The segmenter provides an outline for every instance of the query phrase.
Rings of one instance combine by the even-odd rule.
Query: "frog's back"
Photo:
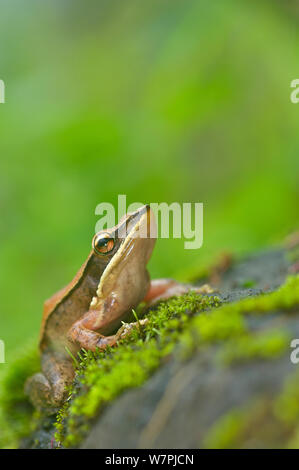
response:
[[[41,338],[43,336],[44,328],[46,322],[49,316],[53,311],[57,305],[61,303],[62,301],[71,290],[73,286],[73,280],[72,282],[68,284],[68,285],[61,289],[44,302],[43,313],[42,318],[42,322],[40,334]]]
[[[61,289],[48,299],[44,303],[40,333],[40,345],[41,347],[45,340],[47,325],[49,324],[51,317],[58,315],[63,316],[63,303],[68,299],[70,295],[79,285],[82,279],[85,270],[88,264],[90,257],[90,255],[85,263],[81,267],[71,282]]]

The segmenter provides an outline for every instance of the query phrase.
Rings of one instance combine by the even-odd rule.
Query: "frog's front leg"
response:
[[[90,310],[83,315],[83,317],[73,324],[68,333],[68,338],[82,348],[89,350],[94,351],[98,348],[100,349],[104,349],[108,346],[114,346],[118,339],[115,335],[109,336],[105,336],[97,332],[100,328],[106,325],[105,316],[101,310]]]
[[[101,321],[102,314],[98,311],[90,310],[84,316],[73,325],[69,331],[68,336],[70,340],[77,344],[82,348],[89,350],[94,351],[98,348],[100,349],[104,349],[108,346],[115,346],[119,340],[129,335],[133,329],[145,325],[148,321],[147,319],[143,319],[137,322],[131,323],[126,323],[113,335],[109,336],[105,336],[95,331],[106,325],[105,319]]]
[[[25,387],[25,394],[29,396],[30,400],[37,409],[54,413],[61,405],[67,396],[66,386],[70,385],[74,377],[74,372],[71,359],[62,354],[51,351],[47,351],[42,353],[41,365],[42,373],[38,373],[26,380]]]
[[[130,334],[133,328],[146,325],[147,319],[132,323],[120,328],[115,335],[109,336],[105,336],[96,331],[113,324],[113,320],[119,318],[119,306],[117,300],[111,298],[106,300],[97,310],[91,310],[85,313],[82,318],[75,322],[68,333],[69,339],[84,349],[95,351],[97,348],[104,349],[108,346],[115,346],[117,341]],[[212,288],[206,284],[200,287],[196,287],[191,285],[183,284],[171,279],[158,279],[151,282],[150,287],[144,299],[147,306],[151,306],[159,301],[164,300],[177,295],[181,295],[192,290],[198,293],[209,293],[213,292]]]

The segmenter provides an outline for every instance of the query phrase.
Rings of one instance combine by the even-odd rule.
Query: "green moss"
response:
[[[288,377],[282,390],[275,397],[268,393],[256,396],[248,402],[237,408],[233,408],[219,418],[213,424],[207,432],[203,441],[203,447],[208,448],[250,448],[254,442],[260,443],[263,447],[280,448],[299,448],[299,428],[298,424],[299,414],[299,395],[298,391],[299,379],[299,374],[296,372]]]
[[[254,359],[274,359],[280,356],[289,348],[290,340],[290,332],[274,329],[272,330],[255,334],[246,334],[226,343],[221,349],[218,355],[218,359],[226,364],[248,361]]]
[[[234,409],[229,412],[220,418],[208,431],[203,441],[203,447],[209,449],[220,449],[237,448],[241,437],[245,429],[247,424],[248,410],[238,409]]]
[[[241,341],[240,348],[236,352],[236,356],[242,357],[241,347],[244,347],[244,357],[256,354],[265,357],[269,357],[279,353],[286,347],[287,333],[272,332],[268,336],[263,334],[259,337],[248,336],[244,335],[249,332],[246,323],[245,314],[263,313],[281,310],[293,310],[299,303],[299,275],[288,277],[284,285],[274,292],[244,299],[234,303],[223,305],[216,310],[193,318],[188,329],[183,332],[180,338],[182,354],[187,356],[196,348],[200,347],[202,343],[228,339],[232,337],[237,338]],[[261,348],[265,348],[263,353]],[[229,349],[233,347],[228,345]]]
[[[255,338],[252,335],[248,337],[249,331],[246,322],[246,314],[254,314],[271,312],[281,310],[293,310],[299,303],[299,275],[288,277],[284,285],[274,292],[244,299],[234,303],[222,305],[220,308],[193,318],[188,328],[184,330],[180,337],[181,351],[183,355],[187,356],[204,343],[218,341],[231,338],[238,338],[241,342],[236,356],[242,357],[241,347],[244,347],[244,357],[256,354],[261,356],[268,357],[278,354],[286,347],[287,333],[271,332],[268,336],[264,334]],[[228,349],[232,348],[234,346],[228,344]],[[227,353],[231,355],[228,350]]]
[[[299,276],[289,276],[284,285],[274,292],[244,299],[234,303],[222,305],[220,308],[193,318],[188,328],[184,330],[180,337],[181,354],[188,357],[197,348],[201,347],[203,343],[219,341],[227,339],[234,338],[234,343],[227,343],[227,359],[233,360],[234,348],[234,344],[236,344],[235,359],[248,358],[255,356],[263,357],[272,357],[281,353],[287,347],[288,335],[286,332],[282,332],[274,331],[254,337],[253,334],[249,335],[245,314],[261,313],[272,312],[278,310],[290,310],[299,304]],[[240,347],[237,346],[239,341]]]
[[[18,446],[19,439],[28,434],[32,428],[32,422],[33,408],[28,401],[24,394],[24,384],[26,379],[40,369],[39,356],[36,341],[28,344],[19,351],[11,361],[6,370],[1,374],[0,381],[0,448],[14,448]]]
[[[299,374],[298,370],[296,370],[286,378],[282,390],[272,403],[273,414],[278,421],[280,428],[284,429],[286,438],[285,440],[284,447],[298,449],[299,445]]]
[[[205,344],[224,340],[229,338],[238,336],[246,331],[246,324],[241,315],[233,310],[232,310],[228,316],[227,312],[220,307],[220,308],[193,318],[187,328],[181,333],[179,340],[179,345],[178,349],[180,357],[185,359],[194,353],[194,352]]]
[[[248,279],[241,282],[240,286],[244,288],[252,288],[256,285],[256,281],[251,279]]]
[[[254,442],[267,442],[267,438],[273,443],[277,442],[276,430],[281,428],[273,421],[272,414],[272,405],[271,400],[267,397],[256,396],[244,404],[229,410],[217,419],[208,430],[203,440],[203,447],[213,449],[228,449],[251,448]]]
[[[204,440],[204,448],[235,448],[244,447],[253,440],[268,442],[274,447],[299,448],[299,373],[296,371],[286,378],[281,391],[274,398],[268,395],[256,397],[254,403],[245,403],[242,407],[230,410],[216,421],[208,431]],[[267,359],[275,358],[285,352],[289,346],[289,333],[277,330],[272,330],[252,336],[248,336],[241,338],[235,338],[234,342],[229,346],[229,352],[227,356],[227,344],[221,353],[229,362],[246,360],[256,357]]]
[[[292,425],[297,423],[299,419],[299,374],[297,371],[289,377],[285,383],[282,391],[275,401],[274,406],[274,411],[277,418],[288,425]]]
[[[299,275],[294,276],[289,276],[284,284],[276,291],[268,294],[264,294],[254,297],[247,298],[236,303],[224,305],[221,310],[229,315],[232,311],[244,314],[249,313],[258,313],[271,312],[281,310],[290,310],[299,305]]]

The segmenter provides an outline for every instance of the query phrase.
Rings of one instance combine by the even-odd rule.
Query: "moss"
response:
[[[184,330],[180,337],[181,355],[186,358],[204,343],[219,341],[226,339],[235,338],[238,340],[233,343],[227,343],[227,354],[233,361],[234,345],[240,340],[240,347],[235,352],[235,359],[257,356],[262,357],[270,357],[281,353],[287,346],[288,336],[287,332],[281,332],[275,331],[271,332],[267,335],[263,334],[255,337],[251,334],[250,337],[246,321],[245,315],[248,314],[272,312],[278,310],[293,310],[299,303],[299,276],[289,276],[284,285],[275,292],[245,299],[231,304],[226,304],[217,309],[193,318],[188,328]],[[240,350],[244,347],[243,351]]]
[[[228,316],[227,312],[220,307],[219,309],[214,311],[197,316],[192,319],[189,326],[181,333],[179,340],[178,353],[180,357],[185,359],[194,354],[195,350],[200,348],[205,344],[213,343],[218,341],[222,341],[229,338],[238,336],[246,332],[246,324],[239,312],[232,311]]]
[[[282,390],[273,402],[273,413],[275,417],[279,422],[280,427],[285,429],[287,438],[285,443],[285,447],[298,449],[299,445],[299,423],[298,425],[299,417],[299,372],[297,370],[287,377]]]
[[[247,424],[248,410],[240,408],[241,409],[234,409],[230,411],[226,414],[221,417],[208,431],[203,441],[203,447],[209,449],[223,449],[234,448],[239,447],[239,442]]]
[[[209,448],[237,448],[250,446],[252,442],[262,442],[264,445],[270,443],[271,447],[286,448],[299,448],[299,372],[297,371],[288,376],[284,383],[280,392],[273,396],[267,394],[263,396],[257,396],[254,401],[250,403],[246,403],[241,407],[230,410],[219,418],[211,427],[206,434],[204,441],[204,447]]]
[[[296,424],[299,418],[299,374],[297,371],[289,377],[286,382],[282,391],[275,401],[274,406],[274,410],[275,414],[279,420],[289,425]]]
[[[26,379],[40,369],[38,349],[35,341],[28,344],[19,351],[11,361],[9,367],[1,374],[0,381],[0,448],[14,448],[18,446],[19,439],[30,433],[32,429],[32,422],[33,408],[28,401],[24,394],[24,384]]]
[[[248,334],[238,337],[224,345],[218,355],[218,359],[225,364],[238,363],[254,359],[274,359],[280,356],[289,348],[290,338],[290,334],[286,331],[274,329],[272,330],[255,334]]]
[[[244,288],[252,288],[256,285],[256,281],[252,279],[247,279],[240,283],[240,286]]]
[[[228,314],[233,311],[244,314],[249,313],[255,313],[271,312],[281,310],[291,310],[299,305],[299,275],[294,276],[289,276],[286,281],[277,291],[267,294],[262,294],[258,296],[244,299],[235,303],[222,306],[222,311]]]
[[[203,448],[218,449],[229,449],[250,448],[254,447],[259,443],[266,447],[268,442],[272,442],[272,447],[277,447],[283,440],[282,435],[284,431],[273,418],[272,407],[273,404],[268,396],[257,396],[240,406],[230,409],[216,420],[208,430],[203,441]]]

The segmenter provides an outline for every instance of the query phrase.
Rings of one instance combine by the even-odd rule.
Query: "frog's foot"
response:
[[[99,349],[103,350],[109,347],[115,346],[117,341],[115,335],[109,336],[105,336],[82,325],[82,319],[77,322],[71,328],[68,333],[68,337],[71,341],[80,346],[80,348],[88,350],[95,351]]]
[[[69,339],[84,349],[95,351],[98,349],[104,350],[108,347],[112,347],[116,345],[119,340],[122,339],[131,333],[134,328],[139,328],[147,323],[148,319],[143,319],[137,322],[131,323],[124,323],[122,327],[118,330],[116,334],[109,336],[104,336],[93,329],[98,329],[97,317],[96,312],[89,311],[86,315],[74,324],[69,331],[68,334]]]
[[[179,296],[191,291],[195,292],[199,294],[207,294],[215,292],[209,284],[205,284],[199,287],[187,284],[179,283],[177,281],[170,279],[156,279],[151,282],[150,288],[144,300],[149,307],[156,303],[174,296]]]
[[[58,409],[63,402],[64,394],[60,394],[54,393],[53,389],[50,383],[46,377],[42,373],[38,373],[26,380],[25,386],[25,394],[29,396],[31,402],[35,408],[48,414],[52,414],[56,413]]]
[[[47,375],[47,376],[42,373],[38,373],[27,379],[24,390],[26,395],[28,396],[34,407],[48,414],[52,414],[58,411],[68,395],[66,388],[72,381],[74,373],[73,370],[71,360],[67,358],[66,359],[58,358],[54,355],[45,353],[42,358],[42,369]]]
[[[199,286],[193,286],[191,287],[191,291],[194,291],[199,294],[210,294],[215,292],[215,289],[210,286],[209,284],[202,284],[204,285],[197,287]]]
[[[26,381],[25,386],[25,395],[29,396],[30,400],[36,408],[40,408],[45,403],[50,401],[51,393],[51,387],[49,382],[46,378],[42,373],[37,373],[31,377]]]
[[[119,329],[115,335],[116,341],[118,341],[125,338],[131,334],[133,330],[139,330],[149,322],[148,318],[143,318],[145,319],[138,320],[137,322],[127,323],[123,323],[122,327],[120,328]]]

